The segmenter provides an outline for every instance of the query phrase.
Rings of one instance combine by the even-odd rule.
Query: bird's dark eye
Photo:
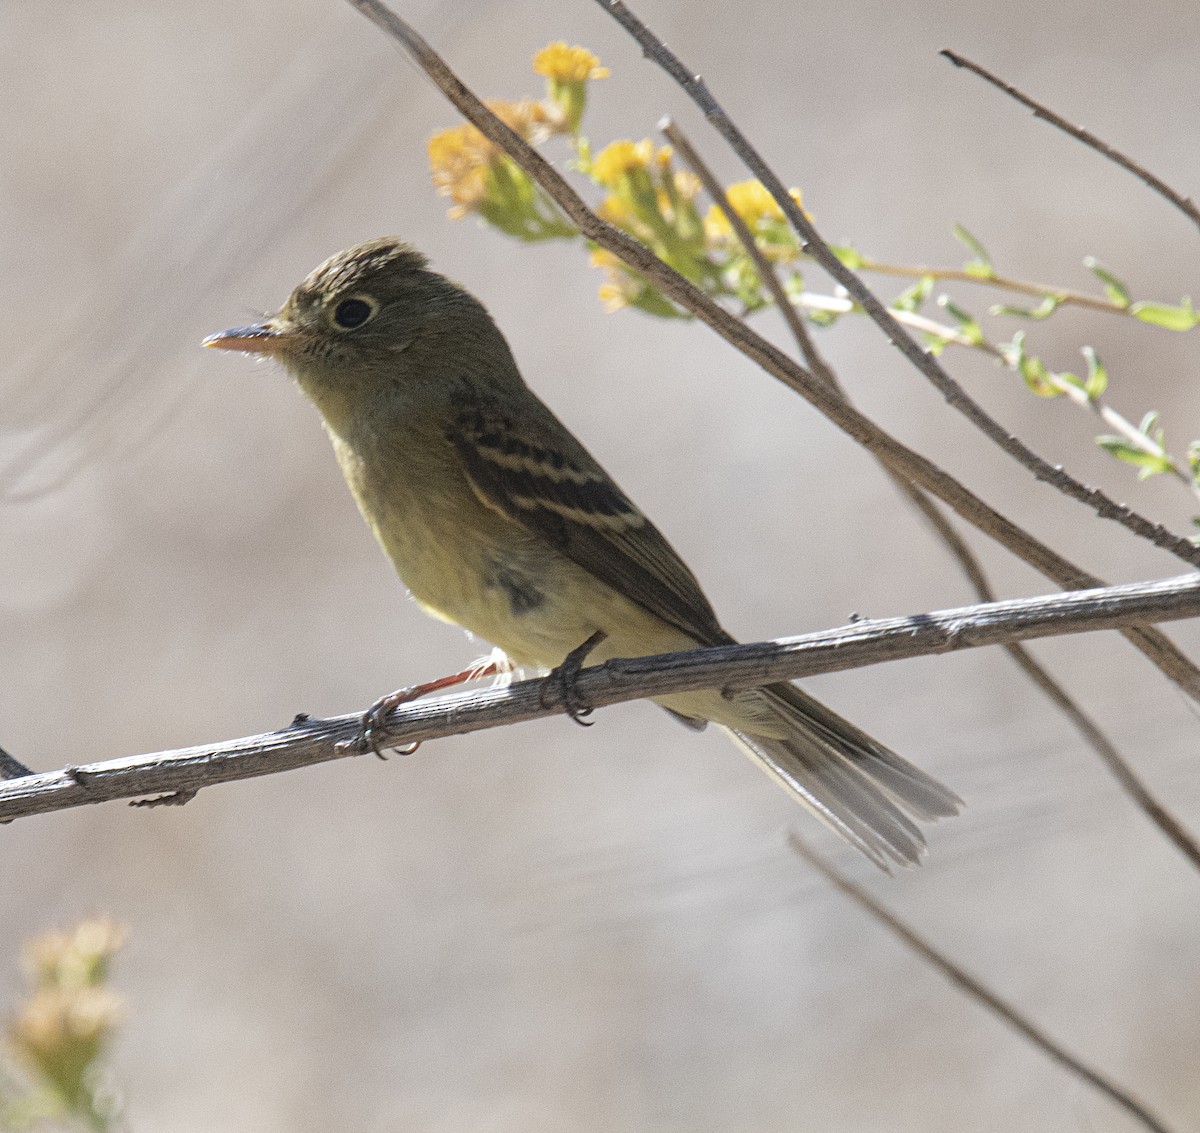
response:
[[[360,297],[352,297],[341,300],[337,305],[333,313],[333,320],[337,326],[343,329],[354,329],[363,325],[374,315],[376,307],[372,302]]]

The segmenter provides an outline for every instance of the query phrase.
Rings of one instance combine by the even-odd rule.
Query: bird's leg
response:
[[[456,673],[424,683],[399,689],[377,700],[363,716],[360,734],[356,746],[362,752],[372,751],[381,759],[385,758],[383,751],[388,730],[386,720],[389,714],[401,705],[430,694],[490,675],[506,674],[512,670],[507,658],[497,652]],[[404,755],[412,754],[419,746],[420,740],[402,747],[389,749]]]
[[[576,680],[586,658],[607,636],[605,631],[598,629],[583,643],[569,652],[560,665],[555,668],[544,678],[539,699],[543,707],[549,707],[547,700],[552,690],[557,691],[566,713],[573,721],[582,726],[588,726],[592,723],[582,718],[593,713],[593,707],[585,703],[579,698],[576,688]]]

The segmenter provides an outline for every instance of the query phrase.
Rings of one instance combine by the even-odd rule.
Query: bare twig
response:
[[[1137,162],[1110,146],[1090,131],[1075,125],[970,59],[949,49],[943,49],[940,53],[956,66],[967,69],[1031,110],[1035,116],[1061,130],[1132,174],[1173,205],[1200,227],[1200,208],[1189,198],[1178,192]]]
[[[461,80],[414,29],[379,0],[347,0],[398,42],[472,124],[503,150],[539,184],[587,237],[651,279],[660,290],[699,318],[767,372],[802,395],[837,426],[899,474],[922,486],[968,521],[1067,590],[1101,586],[1103,581],[1078,567],[1013,523],[930,461],[905,446],[847,403],[800,365],[708,297],[641,244],[598,217],[564,179],[534,148],[499,119]],[[1150,660],[1193,699],[1200,700],[1200,670],[1157,629],[1131,626],[1121,632]]]
[[[1114,745],[1060,683],[1020,643],[1012,642],[1003,647],[1034,685],[1064,713],[1138,806],[1195,866],[1200,869],[1200,846],[1169,810],[1152,795]],[[821,356],[789,298],[773,265],[759,247],[744,220],[730,204],[719,181],[678,125],[667,118],[659,127],[697,177],[704,188],[727,219],[787,323],[810,369],[846,398],[836,374]],[[949,550],[972,585],[980,601],[996,601],[996,594],[980,563],[937,506],[921,489],[884,467],[885,471]]]
[[[1131,1093],[1068,1051],[1027,1018],[1021,1011],[991,990],[979,979],[951,960],[916,931],[812,850],[796,834],[789,834],[789,843],[792,849],[836,888],[852,900],[905,944],[949,979],[956,987],[1010,1026],[1060,1065],[1095,1088],[1155,1133],[1168,1133],[1168,1127]]]
[[[1114,628],[1136,622],[1200,616],[1200,574],[1163,580],[979,605],[908,617],[858,622],[831,631],[757,644],[733,645],[651,657],[616,659],[583,670],[572,684],[572,701],[598,707],[644,697],[708,688],[739,689],[878,663],[1038,637]],[[281,731],[218,744],[92,763],[0,782],[0,821],[92,803],[151,795],[175,795],[179,802],[210,785],[290,770],[361,753],[362,713],[321,720],[300,716]],[[387,743],[398,747],[552,715],[565,709],[559,682],[533,679],[513,685],[406,704],[387,717]]]
[[[789,194],[786,188],[713,97],[703,79],[685,67],[676,55],[620,0],[597,0],[637,41],[646,55],[665,70],[688,94],[748,168],[774,198],[801,239],[802,249],[838,281],[912,364],[936,387],[950,406],[964,415],[984,435],[1040,480],[1093,509],[1100,517],[1109,519],[1194,566],[1200,566],[1200,547],[1110,498],[1104,491],[1088,486],[1067,473],[1061,465],[1051,465],[990,416],[904,328],[855,272],[845,266]]]

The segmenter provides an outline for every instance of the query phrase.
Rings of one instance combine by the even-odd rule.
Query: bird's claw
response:
[[[420,745],[419,741],[398,747],[387,745],[387,718],[394,709],[422,695],[421,687],[407,687],[395,691],[379,699],[364,713],[356,746],[363,753],[372,752],[381,760],[386,759],[385,750],[390,750],[402,755],[409,755],[415,752]]]
[[[544,678],[539,698],[543,708],[551,708],[551,698],[556,692],[565,713],[579,726],[590,726],[595,722],[583,719],[594,712],[594,707],[581,699],[575,683],[587,657],[608,636],[603,630],[597,630],[587,640],[567,654],[563,661]]]

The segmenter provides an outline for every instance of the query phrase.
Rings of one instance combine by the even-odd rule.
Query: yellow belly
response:
[[[463,628],[502,649],[516,665],[550,670],[600,629],[607,636],[589,655],[588,663],[691,649],[697,642],[616,591],[521,526],[482,503],[473,493],[430,491],[428,485],[442,482],[443,477],[431,476],[381,487],[369,481],[355,453],[333,436],[338,458],[361,512],[417,603],[430,615]],[[681,714],[770,735],[780,730],[777,717],[753,691],[730,699],[713,689],[658,698],[657,702]],[[420,493],[408,489],[413,480],[423,484]]]

